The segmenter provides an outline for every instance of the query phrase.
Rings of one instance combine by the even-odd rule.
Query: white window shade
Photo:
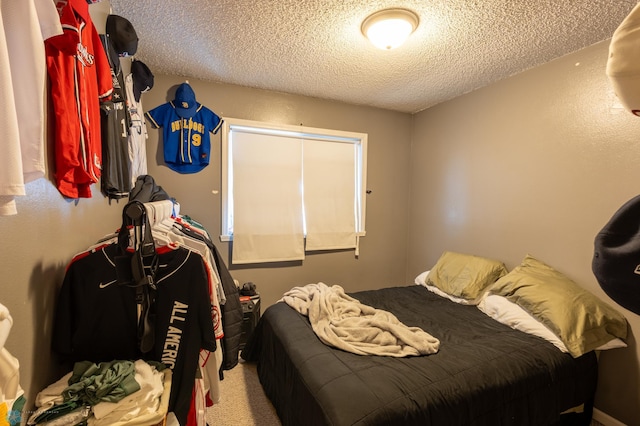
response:
[[[222,228],[221,241],[233,241],[231,263],[240,264],[302,260],[306,251],[354,249],[357,257],[359,238],[365,235],[365,206],[367,134],[321,129],[299,126],[276,125],[225,117],[222,132]]]
[[[304,240],[301,181],[302,177],[302,140],[278,136],[233,131],[232,175],[233,189],[233,247],[232,258],[234,264],[300,260],[304,258]]]
[[[314,140],[305,140],[303,146],[303,164],[304,200],[306,231],[306,251],[356,248],[357,243],[356,228],[355,184],[356,180],[356,146],[351,143],[330,142]]]

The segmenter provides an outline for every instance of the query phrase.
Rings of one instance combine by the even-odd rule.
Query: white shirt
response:
[[[26,194],[24,184],[45,175],[44,112],[45,103],[46,63],[44,40],[62,32],[59,16],[52,0],[0,0],[0,90],[3,94],[3,98],[0,102],[0,144],[3,154],[0,165],[0,215],[17,214],[14,197]]]

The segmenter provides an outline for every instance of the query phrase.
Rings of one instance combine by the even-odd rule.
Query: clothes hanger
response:
[[[159,232],[165,235],[172,230],[175,220],[172,216],[173,212],[173,202],[170,200],[162,200],[160,201],[145,203],[144,204],[149,216],[152,232]]]
[[[139,350],[143,353],[147,353],[153,348],[155,337],[155,297],[156,289],[155,276],[159,263],[148,215],[144,205],[138,201],[131,201],[123,208],[123,220],[118,237],[118,242],[120,254],[115,258],[118,283],[134,287],[136,291],[136,303],[138,307],[138,326],[137,330]],[[133,237],[132,243],[134,250],[132,256],[128,253],[130,238],[130,227],[132,227]]]

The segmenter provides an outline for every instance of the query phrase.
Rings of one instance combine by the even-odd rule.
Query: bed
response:
[[[565,424],[568,418],[572,424],[589,424],[598,374],[597,356],[593,349],[577,356],[560,350],[547,340],[515,329],[492,318],[477,307],[477,303],[459,303],[429,290],[426,285],[413,285],[356,292],[349,294],[362,303],[391,313],[408,326],[418,326],[440,340],[439,350],[432,355],[400,357],[358,355],[326,345],[316,335],[308,318],[281,301],[266,309],[241,355],[247,361],[256,363],[260,381],[284,425],[539,425]]]

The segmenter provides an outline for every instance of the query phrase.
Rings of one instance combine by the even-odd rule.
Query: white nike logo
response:
[[[118,280],[113,280],[113,281],[106,283],[101,283],[99,284],[99,288],[103,289],[116,282]]]

